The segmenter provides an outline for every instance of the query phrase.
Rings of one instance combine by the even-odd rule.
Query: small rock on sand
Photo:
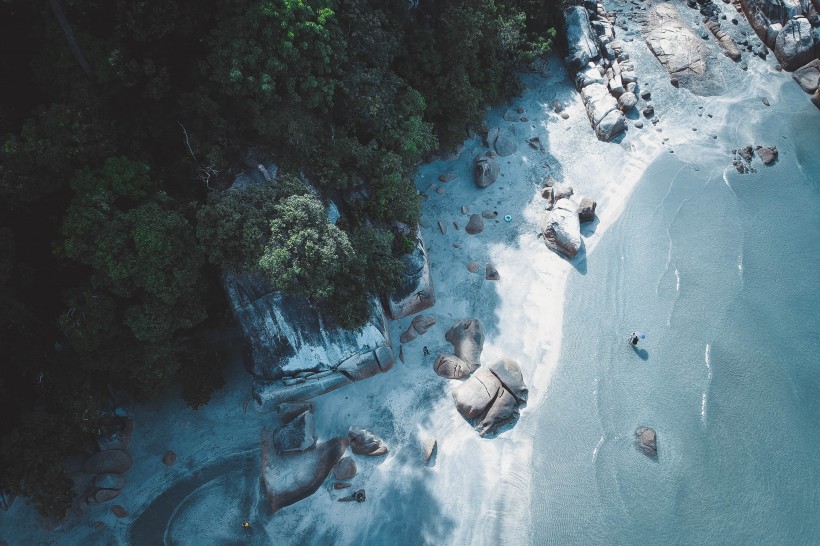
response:
[[[480,266],[481,265],[477,262],[469,262],[466,267],[469,272],[473,273],[477,272]]]
[[[377,456],[383,455],[387,453],[388,449],[381,438],[366,429],[350,427],[349,431],[350,445],[353,452],[360,455]]]
[[[469,209],[466,205],[462,205],[460,209],[461,213],[463,214],[467,214],[469,213]]]
[[[442,234],[446,234],[447,230],[446,224],[442,221],[440,219],[438,222],[438,225]]]
[[[348,488],[352,487],[350,483],[335,482],[333,485],[333,489],[335,490],[339,490]]]
[[[492,281],[500,280],[500,275],[497,269],[491,264],[486,264],[486,272],[485,276],[486,280],[494,280]]]
[[[333,467],[332,472],[333,475],[336,480],[349,480],[356,476],[357,472],[357,467],[355,461],[350,457],[344,457]]]
[[[439,176],[439,181],[445,183],[447,183],[458,178],[458,176],[452,172],[448,172]]]
[[[472,214],[470,218],[465,230],[468,234],[473,235],[477,234],[482,232],[484,228],[484,223],[481,216],[477,214]]]
[[[497,211],[484,210],[481,214],[483,218],[488,219],[495,219],[498,215]]]
[[[127,516],[128,516],[128,512],[123,506],[119,505],[114,505],[111,509],[113,514],[118,518],[123,518]]]

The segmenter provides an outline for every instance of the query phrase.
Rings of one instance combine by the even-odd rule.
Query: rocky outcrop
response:
[[[370,431],[366,429],[351,427],[348,433],[351,448],[354,453],[369,456],[379,456],[388,453],[388,448],[382,439]]]
[[[400,288],[386,298],[386,306],[390,318],[396,320],[422,311],[431,307],[435,304],[435,293],[430,268],[429,257],[420,232],[418,230],[415,235],[415,245],[413,251],[405,255],[401,259],[404,265],[403,282]]]
[[[485,188],[496,182],[500,172],[500,168],[494,157],[495,153],[487,152],[476,157],[474,161],[474,180],[476,185],[480,188]]]
[[[566,59],[567,64],[573,69],[578,70],[599,59],[600,54],[597,37],[593,31],[587,10],[582,6],[574,6],[565,10],[567,45],[569,54]]]
[[[577,205],[570,199],[560,199],[555,204],[552,210],[544,212],[540,224],[541,233],[548,248],[569,259],[573,259],[578,253],[582,244],[580,230],[580,224]]]
[[[635,431],[637,446],[643,453],[652,458],[657,458],[656,430],[648,427],[640,427]]]
[[[335,438],[325,442],[321,442],[302,452],[281,453],[273,448],[273,433],[262,431],[262,451],[261,462],[262,478],[272,513],[312,495],[321,485],[344,454],[348,446],[348,440],[344,438]]]
[[[250,354],[245,365],[253,376],[252,395],[258,411],[270,411],[283,402],[309,399],[334,389],[388,370],[395,364],[384,313],[377,301],[371,301],[372,318],[358,331],[350,331],[336,325],[305,298],[276,292],[258,275],[225,273],[223,283],[234,315],[250,347]]]
[[[637,101],[627,97],[619,103],[618,99],[633,89],[637,80],[633,67],[623,49],[623,43],[616,39],[612,22],[601,3],[589,3],[594,9],[588,9],[582,6],[569,7],[565,12],[567,43],[569,54],[566,61],[571,70],[576,72],[575,79],[576,88],[580,91],[588,117],[599,139],[609,141],[625,130],[626,126],[623,114],[632,108]]]
[[[645,37],[649,48],[667,70],[674,84],[686,88],[699,95],[720,95],[724,90],[721,80],[713,74],[708,60],[709,48],[683,21],[673,5],[664,3],[656,5],[649,11],[647,20],[649,31]]]
[[[811,19],[817,20],[817,13],[820,9],[816,3],[793,0],[739,0],[747,19],[761,40],[772,49],[783,68],[787,70],[794,70],[815,58],[820,58],[820,32],[812,28]]]
[[[515,420],[519,413],[519,406],[526,401],[528,391],[517,362],[508,358],[502,358],[486,368],[479,369],[466,381],[454,389],[452,393],[458,412],[472,424],[480,436],[496,432],[499,428]]]
[[[482,350],[485,337],[483,324],[479,319],[461,320],[445,333],[445,339],[454,346],[454,355],[439,355],[434,364],[434,368],[437,374],[443,377],[451,379],[460,379],[470,374],[480,366],[480,354]]]
[[[811,94],[815,92],[820,84],[820,59],[815,59],[795,71],[792,76],[793,78],[805,92]]]

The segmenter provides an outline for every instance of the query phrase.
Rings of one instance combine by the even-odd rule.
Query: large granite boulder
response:
[[[505,357],[497,360],[489,365],[488,368],[499,380],[504,387],[514,396],[517,402],[521,403],[526,402],[528,395],[528,389],[524,382],[522,373],[518,362],[510,358]]]
[[[820,59],[815,59],[795,71],[792,76],[794,79],[806,93],[813,94],[820,84]]]
[[[275,512],[309,496],[318,490],[334,466],[343,456],[348,446],[348,440],[344,438],[335,438],[325,442],[317,443],[314,447],[302,452],[281,453],[273,448],[272,433],[262,432],[262,454],[261,458],[262,476],[271,511]]]
[[[333,467],[332,472],[335,480],[349,480],[356,476],[357,472],[357,466],[354,460],[350,457],[344,457]]]
[[[581,247],[580,223],[577,211],[577,205],[570,199],[562,199],[557,201],[551,211],[546,211],[541,219],[540,228],[546,244],[553,251],[569,259],[575,258]]]
[[[419,312],[432,307],[435,303],[435,293],[430,268],[429,257],[420,232],[416,231],[414,250],[401,258],[404,265],[403,282],[400,288],[393,293],[386,297],[386,308],[391,319],[396,320]]]
[[[476,157],[474,161],[474,176],[475,184],[481,188],[486,188],[496,181],[500,173],[500,168],[493,156],[487,154],[483,154]]]
[[[411,322],[406,331],[401,334],[400,341],[402,343],[407,343],[426,333],[438,320],[433,317],[429,317],[422,315],[417,315]]]
[[[598,39],[592,28],[587,10],[582,6],[572,6],[565,11],[565,18],[568,54],[566,61],[572,70],[578,70],[586,66],[591,62],[597,60],[601,55],[598,43]]]
[[[785,70],[793,71],[806,64],[814,58],[814,38],[811,23],[804,16],[797,16],[785,23],[782,30],[778,34],[775,41],[774,52],[778,60]]]
[[[454,355],[440,355],[434,363],[434,369],[438,375],[452,379],[460,379],[470,374],[480,366],[480,357],[485,337],[483,324],[479,319],[461,320],[445,333],[445,339],[454,346]]]
[[[457,409],[462,416],[473,425],[480,436],[495,432],[502,426],[514,420],[518,415],[518,401],[504,386],[496,375],[488,369],[482,368],[454,389],[452,393]]]
[[[578,206],[577,211],[580,223],[590,222],[594,220],[597,203],[589,197],[583,197]]]
[[[348,384],[391,369],[394,361],[386,320],[381,305],[375,300],[371,301],[372,317],[361,329],[353,331],[342,328],[321,312],[305,298],[274,291],[266,281],[256,274],[223,273],[223,284],[234,315],[251,350],[246,365],[253,377],[252,394],[259,411],[270,411],[283,402],[308,399]]]
[[[298,452],[304,451],[314,446],[317,440],[314,428],[313,414],[309,411],[305,411],[283,426],[275,430],[273,436],[273,441],[274,447],[279,453]]]

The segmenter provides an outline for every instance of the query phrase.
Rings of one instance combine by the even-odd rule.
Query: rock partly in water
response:
[[[656,433],[654,429],[647,427],[641,427],[636,430],[637,446],[645,455],[652,457],[657,457]]]
[[[349,480],[356,476],[357,472],[357,466],[354,460],[350,457],[344,457],[333,467],[332,472],[335,480]]]
[[[350,442],[345,438],[335,438],[325,442],[317,443],[314,447],[303,452],[287,453],[280,453],[273,449],[272,433],[262,432],[262,455],[261,460],[262,476],[271,511],[275,513],[282,508],[293,504],[313,494],[325,480],[334,466],[342,457]]]
[[[765,165],[771,165],[776,161],[778,156],[778,150],[775,146],[770,147],[756,146],[756,152],[758,156]]]
[[[580,223],[577,211],[578,206],[569,199],[562,199],[557,201],[552,211],[545,212],[541,219],[540,226],[546,245],[555,252],[569,259],[573,259],[579,252],[582,244],[580,230]]]
[[[96,491],[92,497],[88,499],[89,503],[100,504],[107,502],[119,496],[121,491],[118,487],[118,489],[100,489]]]
[[[122,474],[131,468],[132,462],[130,455],[126,452],[121,450],[106,450],[97,452],[87,459],[83,467],[84,472],[88,474],[94,474],[113,473]]]
[[[348,432],[351,448],[354,453],[361,455],[374,456],[378,456],[386,454],[389,450],[382,439],[367,429],[351,427]]]
[[[486,154],[482,154],[475,158],[474,163],[474,180],[476,185],[480,188],[485,188],[496,182],[500,173],[500,167],[493,157]]]

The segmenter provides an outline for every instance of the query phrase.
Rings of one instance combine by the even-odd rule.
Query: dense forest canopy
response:
[[[62,516],[74,493],[58,461],[93,437],[112,408],[111,391],[125,391],[144,400],[174,384],[191,407],[201,406],[222,383],[223,356],[202,340],[205,329],[219,328],[227,315],[218,272],[258,269],[276,288],[305,295],[344,326],[357,327],[367,318],[367,294],[391,291],[402,274],[400,255],[413,247],[395,223],[416,224],[421,204],[410,178],[416,165],[431,153],[456,146],[470,127],[481,130],[484,107],[517,92],[516,69],[550,49],[559,3],[530,0],[73,0],[1,0],[0,9],[0,70],[5,82],[0,111],[0,342],[4,354],[0,382],[0,487],[30,497],[43,515]],[[226,189],[240,169],[266,161],[281,167],[275,181],[243,192]],[[328,223],[324,205],[332,197],[343,213],[337,224]]]

